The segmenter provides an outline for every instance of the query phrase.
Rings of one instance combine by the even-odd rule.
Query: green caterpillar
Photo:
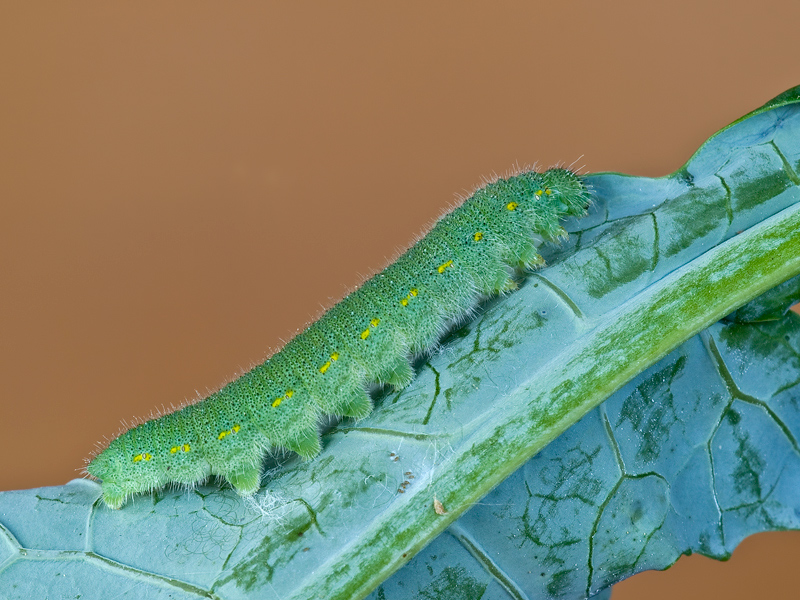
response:
[[[321,451],[318,422],[324,413],[361,419],[370,413],[373,405],[365,387],[371,382],[403,388],[414,378],[409,359],[434,345],[449,325],[467,315],[483,295],[507,292],[516,287],[509,267],[527,269],[543,264],[535,239],[556,240],[567,235],[559,223],[560,217],[584,215],[592,196],[580,176],[564,168],[552,168],[543,173],[527,171],[484,185],[455,210],[443,216],[428,234],[385,269],[364,283],[263,363],[202,400],[129,429],[111,441],[87,466],[87,474],[102,481],[102,499],[111,508],[120,508],[131,494],[150,491],[171,483],[193,485],[213,475],[224,477],[241,495],[251,495],[259,489],[264,455],[273,446],[287,448],[310,460]]]

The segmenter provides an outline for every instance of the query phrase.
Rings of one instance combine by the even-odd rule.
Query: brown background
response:
[[[285,7],[256,3],[20,3],[0,9],[0,376],[3,386],[0,398],[0,490],[61,484],[74,477],[98,439],[117,430],[120,421],[204,392],[257,361],[388,258],[482,176],[524,163],[576,163],[591,171],[613,170],[658,177],[679,167],[710,134],[800,81],[797,40],[798,2],[691,2],[635,2],[485,3],[285,3]],[[671,571],[641,575],[617,587],[614,598],[685,598],[766,596],[793,582],[800,545],[798,533],[751,537],[726,565],[697,557],[682,560]]]

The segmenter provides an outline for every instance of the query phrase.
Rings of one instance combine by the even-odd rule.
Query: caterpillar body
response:
[[[87,474],[102,481],[102,499],[110,508],[120,508],[130,495],[155,490],[169,483],[193,485],[213,475],[224,477],[240,495],[250,495],[259,490],[265,453],[272,447],[285,447],[310,460],[321,451],[318,423],[324,413],[361,419],[373,410],[367,387],[370,382],[404,388],[414,377],[409,359],[434,345],[447,326],[467,315],[482,296],[506,292],[516,287],[509,269],[538,267],[543,261],[537,250],[537,242],[567,236],[558,219],[585,214],[592,195],[580,176],[567,169],[555,167],[544,172],[526,171],[485,185],[452,211],[442,216],[428,233],[391,264],[338,303],[266,361],[200,401],[135,426],[116,437],[87,464]]]

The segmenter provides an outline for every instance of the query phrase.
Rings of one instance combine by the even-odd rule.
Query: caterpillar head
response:
[[[551,168],[542,174],[545,186],[553,192],[550,199],[560,203],[558,210],[561,215],[578,216],[583,216],[591,201],[591,193],[580,176],[567,169],[561,168]]]

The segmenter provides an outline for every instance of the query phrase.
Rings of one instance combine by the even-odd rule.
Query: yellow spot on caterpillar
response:
[[[140,462],[143,458],[142,454],[136,454],[138,455],[134,456],[133,461],[135,463]]]
[[[365,330],[361,332],[360,336],[362,340],[363,340],[367,339],[370,334],[370,333],[369,329],[365,329]]]
[[[152,457],[152,455],[148,453],[145,453],[143,457],[145,461],[149,461]]]
[[[552,190],[550,190],[549,188],[545,190],[545,194],[549,196],[550,195],[552,194]]]
[[[339,352],[335,352],[331,354],[330,358],[334,361],[338,360],[339,356]]]
[[[180,448],[185,452],[189,452],[191,449],[189,444],[185,444]]]
[[[274,407],[278,407],[284,399],[289,399],[293,396],[294,392],[293,390],[287,390],[284,396],[276,399],[272,402],[271,406]]]
[[[543,190],[541,189],[540,189],[535,192],[535,194],[538,198],[539,197],[543,194]]]
[[[418,295],[419,291],[417,288],[412,288],[409,292],[407,296],[400,301],[402,306],[408,306],[410,300]]]
[[[221,432],[218,436],[218,440],[223,440],[226,436],[237,433],[241,428],[239,424],[233,426],[230,430],[225,430]],[[189,445],[184,445],[183,448],[185,452],[188,452]]]
[[[484,235],[482,232],[478,231],[479,232],[475,232],[475,233],[473,236],[474,241],[480,241],[483,239],[483,235]]]
[[[453,261],[452,260],[448,260],[448,261],[439,266],[437,270],[441,274],[445,272],[445,271],[448,267],[452,267],[453,263]]]
[[[371,326],[374,327],[378,327],[376,326],[380,323],[380,319],[376,318],[373,318],[370,322]]]
[[[319,369],[319,373],[323,374],[329,369],[331,365],[331,361],[328,361],[322,365]]]
[[[177,452],[179,448],[177,446],[170,448],[170,453],[174,454],[177,453]]]
[[[511,202],[506,205],[507,210],[511,211],[515,210],[518,206],[518,203],[516,202]]]

